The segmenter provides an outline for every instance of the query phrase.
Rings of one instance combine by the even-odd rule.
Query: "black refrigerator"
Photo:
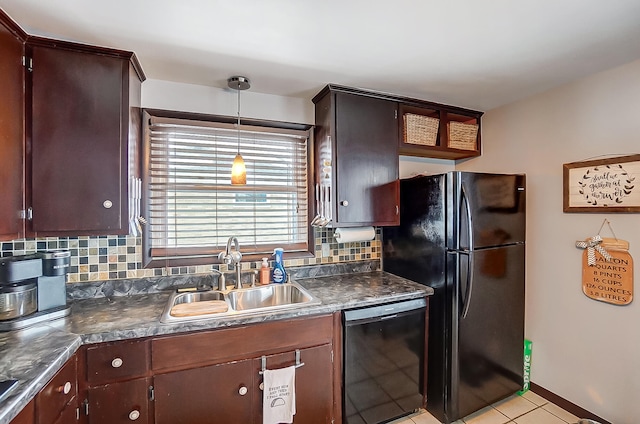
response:
[[[427,410],[443,423],[448,424],[515,393],[522,388],[525,291],[525,176],[520,174],[507,175],[463,172],[450,172],[445,174],[414,177],[400,181],[400,226],[383,228],[383,270],[432,287],[435,293],[429,300]]]

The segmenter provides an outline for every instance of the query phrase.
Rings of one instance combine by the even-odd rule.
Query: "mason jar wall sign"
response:
[[[603,159],[569,163],[563,165],[563,212],[593,212],[597,213],[626,212],[640,212],[640,170],[640,154]]]
[[[598,235],[576,243],[576,247],[584,249],[582,256],[582,288],[585,295],[592,299],[616,305],[627,305],[633,301],[633,260],[628,250],[629,246],[628,241],[615,238],[603,238]]]

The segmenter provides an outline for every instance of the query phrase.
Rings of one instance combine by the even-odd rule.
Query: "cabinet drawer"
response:
[[[149,343],[146,339],[141,341],[127,341],[101,344],[88,347],[86,351],[87,375],[87,380],[90,386],[147,375],[149,368]]]
[[[77,373],[76,358],[74,355],[63,367],[36,396],[36,410],[37,418],[36,422],[39,424],[52,424],[56,420],[67,404],[69,404],[77,393],[77,381],[76,377]]]
[[[182,369],[251,358],[260,355],[297,349],[328,343],[332,341],[333,331],[333,322],[332,315],[316,317],[279,321],[242,327],[229,328],[183,335],[165,337],[152,340],[152,362],[154,371],[164,371]]]

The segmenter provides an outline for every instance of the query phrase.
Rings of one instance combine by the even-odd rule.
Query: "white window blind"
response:
[[[308,219],[307,148],[309,132],[242,125],[239,132],[234,124],[229,124],[152,116],[146,123],[145,138],[148,153],[146,175],[147,241],[151,259],[208,257],[225,248],[228,237],[234,236],[239,239],[242,253],[271,254],[274,247],[283,247],[287,251],[308,251]],[[247,185],[231,185],[231,166],[238,149],[238,135],[240,139],[240,151],[247,167]]]

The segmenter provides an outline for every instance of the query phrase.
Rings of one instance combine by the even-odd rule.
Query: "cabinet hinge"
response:
[[[80,407],[76,408],[76,421],[79,421],[80,417],[80,408],[78,408]]]
[[[33,217],[33,211],[31,207],[27,208],[29,209],[19,211],[19,218],[23,220],[27,220],[32,221]]]
[[[26,56],[22,56],[22,65],[27,68],[27,69],[30,73],[33,69],[33,63],[32,58],[27,58]]]
[[[334,361],[334,353],[332,349],[331,354],[331,363],[335,362]]]
[[[149,397],[150,401],[154,401],[155,399],[155,393],[154,388],[153,386],[149,386]]]
[[[88,416],[89,414],[89,404],[88,399],[85,399],[82,404],[84,411],[85,416]]]
[[[394,119],[396,119],[397,121],[398,117],[398,111],[396,110],[394,110]]]

